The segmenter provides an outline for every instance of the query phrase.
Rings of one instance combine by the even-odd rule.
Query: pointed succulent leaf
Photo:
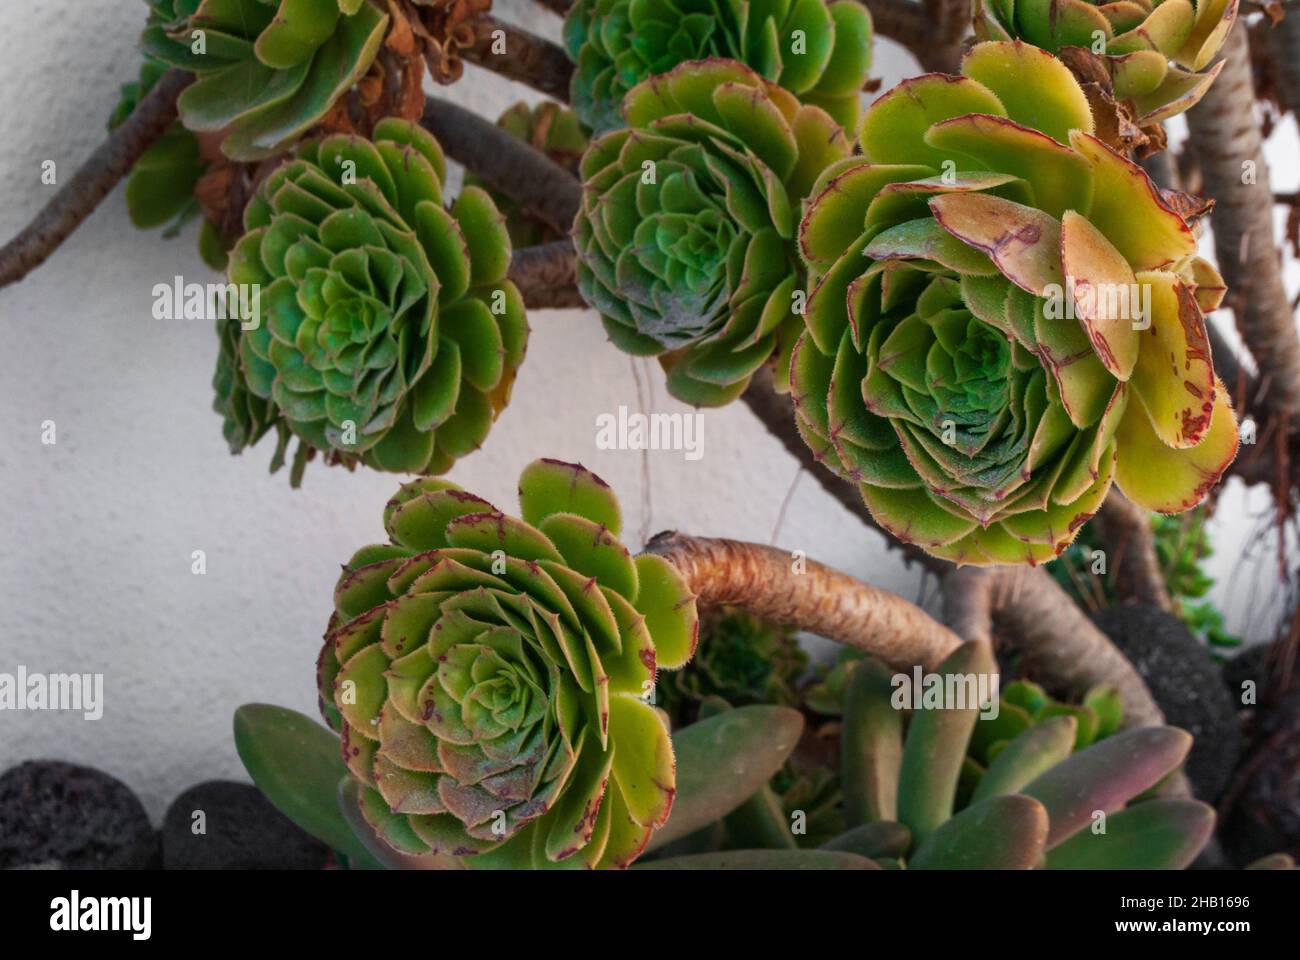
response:
[[[903,750],[902,715],[890,702],[894,689],[891,683],[892,671],[875,659],[868,657],[859,662],[854,670],[844,698],[844,717],[841,738],[841,762],[846,820],[852,826],[880,821],[894,821],[898,818],[897,803],[900,764]]]
[[[1047,869],[1106,869],[1179,870],[1188,867],[1209,840],[1216,819],[1212,806],[1193,800],[1154,798],[1107,816],[1104,832],[1083,829],[1049,852],[1046,859]]]
[[[909,869],[1031,869],[1037,866],[1043,854],[1048,832],[1048,812],[1040,802],[1027,796],[1012,794],[987,798],[971,805],[945,822],[919,846],[908,861]]]
[[[795,747],[803,727],[803,716],[791,708],[754,705],[728,711],[691,725],[673,735],[673,748],[677,763],[676,781],[678,790],[668,822],[654,834],[647,849],[654,849],[706,826],[735,809],[767,783],[781,767]]]

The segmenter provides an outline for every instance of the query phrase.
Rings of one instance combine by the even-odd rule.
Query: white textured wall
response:
[[[151,287],[178,274],[200,283],[215,279],[196,256],[192,229],[178,242],[132,229],[118,189],[44,267],[15,287],[0,291],[0,671],[103,672],[107,707],[98,723],[65,714],[0,712],[0,769],[35,756],[99,765],[130,783],[156,817],[183,788],[203,778],[244,778],[230,739],[230,716],[240,702],[267,701],[314,712],[313,666],[339,566],[357,546],[382,537],[381,508],[400,481],[394,476],[310,466],[302,490],[290,491],[285,473],[268,476],[269,441],[236,459],[228,455],[209,393],[217,342],[210,322],[152,320]],[[768,542],[797,466],[740,405],[705,413],[705,456],[694,463],[671,451],[649,454],[650,490],[643,489],[641,454],[595,449],[595,417],[638,402],[630,360],[603,342],[594,313],[568,311],[534,313],[529,355],[509,407],[481,451],[457,464],[451,478],[511,509],[517,472],[543,454],[583,462],[613,484],[624,502],[629,543],[665,527]],[[65,180],[101,139],[120,84],[134,78],[144,5],[136,0],[45,0],[36,7],[7,0],[0,8],[0,238],[9,238],[47,201],[53,188],[40,184],[40,164],[52,159]],[[803,476],[793,494],[777,542],[914,598],[920,578],[884,554],[882,542]],[[492,117],[527,92],[472,68],[447,95]],[[527,0],[497,0],[501,16],[558,39],[559,18]],[[890,86],[909,69],[910,60],[887,42],[877,45],[877,72]],[[655,365],[641,365],[655,411],[686,410],[667,398]],[[57,425],[57,445],[41,444],[41,424],[50,419]],[[191,574],[193,550],[206,551],[207,575]],[[1217,569],[1232,568],[1237,550],[1225,542]],[[1229,527],[1244,533],[1237,499]]]

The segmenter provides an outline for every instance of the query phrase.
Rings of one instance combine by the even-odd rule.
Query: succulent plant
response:
[[[255,160],[282,152],[327,115],[337,99],[365,73],[379,50],[389,17],[368,0],[148,0],[152,12],[143,39],[144,51],[166,64],[195,73],[197,80],[181,94],[177,104],[182,123],[193,132],[222,131],[222,152],[236,160]]]
[[[860,130],[863,156],[838,163],[824,172],[800,226],[800,244],[813,288],[790,370],[798,427],[819,460],[856,484],[876,520],[901,539],[956,563],[1039,563],[1060,553],[1103,500],[1113,481],[1142,508],[1177,513],[1198,504],[1235,456],[1239,438],[1227,391],[1214,372],[1203,314],[1223,299],[1222,279],[1196,255],[1195,233],[1139,167],[1092,136],[1092,114],[1074,75],[1050,54],[1018,41],[977,43],[964,59],[963,76],[928,75],[904,82],[871,105]]]
[[[346,766],[363,785],[361,811],[377,834],[402,853],[460,855],[479,867],[626,866],[642,851],[655,829],[666,821],[674,798],[674,754],[665,720],[645,701],[658,667],[678,668],[692,656],[698,626],[694,600],[674,567],[654,554],[632,558],[619,540],[620,508],[608,485],[580,466],[540,459],[523,470],[519,483],[522,520],[504,515],[486,501],[447,482],[426,477],[404,485],[384,511],[391,543],[363,548],[346,565],[335,592],[335,607],[319,662],[319,685],[326,722],[341,732]]]
[[[599,311],[611,341],[633,355],[661,355],[671,395],[700,407],[725,404],[741,394],[757,369],[788,345],[799,330],[803,275],[794,245],[800,202],[825,166],[850,154],[843,132],[821,108],[804,104],[735,60],[688,62],[631,90],[624,101],[628,127],[596,138],[582,160],[583,200],[572,231],[578,258],[578,288],[588,304]]]
[[[139,229],[164,228],[164,237],[171,238],[188,222],[201,212],[194,190],[210,164],[204,159],[198,138],[177,121],[146,148],[136,161],[127,177],[125,191],[128,213],[133,225]],[[166,65],[146,54],[141,65],[137,80],[122,86],[120,98],[108,123],[111,132],[129,117],[167,69]],[[199,252],[212,269],[225,270],[228,245],[215,224],[205,217],[200,227]]]
[[[1213,809],[1197,801],[1148,796],[1183,760],[1192,742],[1187,732],[1169,727],[1137,728],[1113,734],[1077,751],[1080,718],[1068,712],[1042,717],[1004,739],[1005,712],[985,717],[975,703],[945,703],[942,708],[914,710],[904,730],[904,715],[891,704],[893,671],[873,659],[864,659],[850,680],[844,721],[841,773],[849,831],[824,847],[902,859],[909,868],[1181,868],[1189,864],[1207,840],[1214,824]],[[965,644],[937,669],[946,680],[997,671],[990,652],[979,644]],[[986,769],[969,756],[982,743],[997,745]],[[979,731],[985,723],[998,728],[993,734]]]
[[[1238,10],[1238,0],[1128,0],[1099,3],[1092,0],[976,0],[975,33],[984,40],[1020,39],[1055,54],[1071,47],[1097,55],[1108,76],[1116,99],[1132,102],[1135,122],[1140,126],[1158,123],[1188,109],[1200,100],[1223,66],[1206,69],[1231,30]]]
[[[661,676],[656,692],[656,704],[666,712],[675,728],[691,723],[700,704],[708,697],[720,697],[733,707],[762,703],[791,706],[799,702],[795,684],[806,668],[809,659],[799,644],[793,629],[761,620],[738,606],[708,607],[700,616],[700,642],[697,655],[683,669]]]
[[[482,444],[496,415],[505,406],[526,346],[528,328],[520,293],[506,275],[512,251],[501,215],[481,188],[465,187],[448,212],[443,206],[444,157],[434,137],[411,122],[389,119],[376,125],[373,141],[339,135],[308,144],[268,176],[244,211],[247,232],[232,251],[229,279],[259,289],[263,323],[238,333],[239,369],[228,381],[273,404],[303,443],[341,462],[397,472],[440,473]],[[255,432],[226,426],[236,452]]]
[[[686,61],[714,58],[737,59],[807,103],[819,105],[847,128],[856,123],[871,61],[872,21],[864,5],[848,0],[782,0],[766,4],[726,0],[576,0],[565,21],[564,38],[569,55],[577,67],[571,85],[571,100],[581,121],[600,134],[624,125],[618,111],[626,93],[645,79],[668,72]]]
[[[497,126],[546,155],[561,166],[576,174],[583,153],[589,144],[573,111],[553,101],[547,100],[531,106],[523,101],[515,104],[498,117]],[[521,248],[566,239],[567,234],[560,234],[541,220],[526,213],[517,202],[490,187],[477,176],[467,172],[464,183],[484,187],[505,216],[508,230],[514,247]]]
[[[995,715],[972,697],[904,710],[898,704],[894,671],[871,657],[843,661],[843,720],[837,726],[838,750],[818,764],[796,752],[771,782],[708,829],[698,831],[671,853],[698,855],[766,850],[783,856],[800,847],[855,854],[888,868],[943,869],[1119,868],[1167,869],[1184,867],[1199,853],[1214,825],[1214,811],[1204,803],[1161,796],[1165,781],[1179,768],[1192,742],[1187,732],[1166,726],[1116,731],[1120,717],[1117,695],[1103,687],[1091,693],[1083,710],[1055,703],[1032,683],[1009,683]],[[997,672],[988,648],[966,643],[936,668],[944,690],[974,693],[969,678]],[[700,712],[711,716],[727,707],[711,699]],[[1089,714],[1097,719],[1085,732]]]

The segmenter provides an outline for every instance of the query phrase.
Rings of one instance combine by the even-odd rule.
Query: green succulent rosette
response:
[[[588,140],[581,127],[574,112],[553,101],[543,101],[534,105],[520,102],[507,109],[498,119],[497,126],[546,155],[561,166],[576,174],[580,160],[588,145]],[[525,212],[516,201],[493,189],[473,173],[466,172],[464,183],[484,187],[505,216],[511,239],[517,249],[566,239],[566,235]]]
[[[1239,438],[1227,391],[1214,373],[1203,313],[1223,299],[1223,280],[1196,253],[1196,235],[1140,168],[1096,139],[1086,97],[1068,69],[1051,55],[1021,42],[986,42],[968,52],[961,76],[929,75],[906,81],[874,103],[861,125],[861,155],[827,170],[807,207],[799,237],[813,289],[790,369],[798,428],[819,459],[858,486],[876,521],[900,538],[957,563],[1040,563],[1060,553],[1099,506],[1113,481],[1137,504],[1162,513],[1178,513],[1199,503],[1234,458]]]
[[[674,750],[663,716],[645,701],[659,667],[678,668],[691,657],[698,632],[694,599],[673,566],[653,554],[633,558],[619,540],[620,506],[606,483],[578,465],[540,459],[527,467],[518,480],[522,519],[506,516],[486,501],[441,480],[422,478],[403,486],[384,512],[391,543],[363,548],[347,563],[335,592],[335,609],[320,657],[318,676],[324,717],[341,735],[344,760],[362,789],[361,812],[380,837],[401,853],[456,855],[475,867],[626,867],[669,815],[675,792]]]
[[[238,333],[239,365],[248,393],[273,403],[292,431],[308,445],[342,462],[395,472],[440,473],[484,443],[494,418],[506,404],[526,347],[528,329],[521,294],[506,276],[512,251],[503,219],[484,191],[465,187],[449,210],[443,207],[444,158],[435,138],[413,123],[389,118],[376,125],[373,140],[337,135],[307,145],[266,179],[244,211],[246,232],[231,253],[230,282],[260,290],[261,323]]]
[[[795,684],[808,665],[808,656],[800,647],[794,629],[759,619],[739,607],[722,606],[711,608],[701,615],[699,652],[685,668],[662,676],[657,690],[657,703],[669,716],[675,728],[691,722],[701,703],[710,697],[720,697],[733,707],[760,703],[791,706],[799,702]]]
[[[661,356],[670,394],[696,406],[721,406],[742,393],[757,368],[776,355],[785,355],[799,329],[804,273],[794,244],[801,203],[824,167],[848,156],[850,149],[842,130],[821,107],[806,105],[735,60],[688,62],[631,90],[624,103],[628,126],[595,139],[582,161],[583,201],[574,225],[578,289],[588,304],[599,311],[612,343],[632,355]]]
[[[145,52],[168,65],[194,73],[197,79],[177,99],[181,122],[193,132],[221,132],[223,153],[235,160],[256,160],[284,151],[325,116],[339,98],[368,70],[383,40],[389,17],[369,0],[148,0],[152,14],[142,40]]]
[[[1207,69],[1233,26],[1240,0],[1122,0],[1100,3],[1089,0],[976,0],[975,33],[982,40],[1022,40],[1055,54],[1067,47],[1079,47],[1099,56],[1109,75],[1116,99],[1131,101],[1138,126],[1158,123],[1190,108],[1202,98],[1222,68],[1222,63]]]
[[[567,15],[564,28],[565,46],[576,67],[571,86],[571,100],[582,122],[599,134],[623,126],[619,108],[627,92],[647,78],[669,72],[683,62],[721,57],[741,61],[772,82],[797,95],[804,102],[821,106],[847,128],[855,125],[860,112],[860,98],[871,65],[872,21],[864,5],[848,0],[772,0],[760,3],[747,0],[577,0]]]

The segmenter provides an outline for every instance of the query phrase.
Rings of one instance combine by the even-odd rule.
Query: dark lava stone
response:
[[[58,761],[26,761],[0,774],[0,868],[117,869],[156,869],[160,863],[159,839],[137,797],[125,784],[101,771]]]
[[[320,869],[326,865],[331,854],[327,846],[304,832],[274,807],[255,786],[230,781],[208,781],[191,787],[176,798],[166,813],[162,829],[164,865],[168,869]],[[203,811],[204,817],[196,820],[195,811]],[[204,832],[195,832],[197,824],[202,824]]]
[[[1266,661],[1269,645],[1265,643],[1255,645],[1243,650],[1225,663],[1222,668],[1225,685],[1233,702],[1239,710],[1250,709],[1257,705],[1265,692],[1264,687]],[[1242,704],[1243,688],[1244,681],[1253,681],[1255,685],[1255,694],[1256,704]]]
[[[1184,769],[1197,797],[1210,803],[1216,800],[1229,783],[1244,746],[1235,701],[1228,693],[1221,669],[1207,649],[1178,618],[1150,605],[1120,605],[1098,612],[1093,619],[1127,657],[1142,676],[1169,724],[1187,730],[1195,739]]]
[[[1243,780],[1221,831],[1224,844],[1239,865],[1245,865],[1272,853],[1300,854],[1300,701],[1292,698],[1274,709],[1267,729],[1242,768]]]

